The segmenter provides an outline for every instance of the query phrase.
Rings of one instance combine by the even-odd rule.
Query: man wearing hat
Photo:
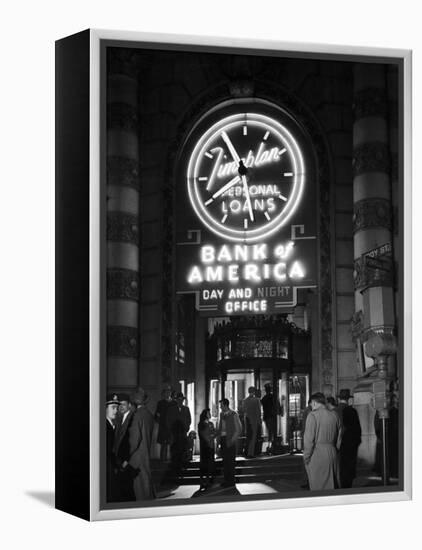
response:
[[[183,404],[185,398],[182,392],[178,392],[176,396],[175,402],[169,405],[167,412],[167,427],[170,441],[170,445],[172,468],[172,473],[175,478],[180,477],[188,446],[188,439],[187,434],[191,424],[191,416],[189,408]]]
[[[342,488],[350,488],[356,475],[357,454],[359,446],[361,442],[361,427],[357,411],[348,403],[352,396],[349,389],[342,389],[339,393],[339,403],[336,411],[340,419],[342,426],[342,440],[340,448],[340,482]]]
[[[138,391],[131,396],[130,401],[136,408],[129,426],[128,425],[129,437],[129,458],[127,466],[133,479],[133,489],[136,500],[147,500],[155,498],[155,493],[150,466],[150,456],[152,437],[154,426],[154,419],[152,413],[147,409],[146,404],[148,398],[143,389],[138,387]]]
[[[117,500],[117,489],[116,466],[114,447],[116,423],[116,419],[120,402],[119,402],[117,394],[108,394],[106,401],[106,470],[106,497],[108,502],[112,502]]]
[[[118,469],[119,501],[131,501],[135,499],[133,488],[133,478],[127,466],[129,461],[130,455],[129,428],[133,418],[134,413],[130,406],[130,400],[128,394],[121,394],[119,397],[120,401],[118,422],[116,424],[114,444],[114,452]]]

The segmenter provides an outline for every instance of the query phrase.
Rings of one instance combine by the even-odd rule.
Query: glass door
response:
[[[305,426],[303,421],[304,413],[309,397],[309,375],[293,375],[289,377],[288,399],[288,412],[289,434],[289,446],[291,452],[303,452],[303,435]]]
[[[209,401],[208,406],[210,410],[211,417],[211,421],[216,425],[218,420],[219,414],[219,400],[221,399],[220,382],[216,379],[211,379],[209,385],[210,383],[209,392]]]

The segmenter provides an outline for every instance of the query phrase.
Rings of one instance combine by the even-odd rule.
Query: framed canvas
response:
[[[411,323],[410,258],[411,51],[88,30],[56,42],[57,322],[56,351],[56,507],[91,521],[95,520],[411,499]]]

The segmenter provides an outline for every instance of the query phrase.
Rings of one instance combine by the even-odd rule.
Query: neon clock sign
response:
[[[227,116],[207,129],[195,145],[189,160],[187,172],[187,185],[189,200],[197,216],[210,231],[222,238],[230,241],[248,243],[258,242],[271,236],[289,221],[299,205],[304,192],[305,182],[305,163],[298,142],[289,130],[274,118],[258,113],[248,112]]]

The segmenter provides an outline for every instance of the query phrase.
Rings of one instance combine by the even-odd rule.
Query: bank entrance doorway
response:
[[[311,354],[311,332],[298,327],[285,316],[259,316],[247,318],[236,317],[211,321],[209,335],[207,341],[207,402],[210,409],[213,422],[218,423],[219,417],[219,400],[224,397],[229,400],[230,408],[238,413],[243,426],[243,433],[238,443],[238,454],[244,454],[246,426],[243,402],[247,396],[249,387],[255,388],[255,394],[261,401],[267,394],[266,403],[272,403],[272,410],[277,419],[270,427],[268,422],[262,422],[257,443],[256,454],[270,452],[274,453],[299,452],[303,450],[304,412],[309,398],[312,367]],[[269,429],[275,431],[275,437],[270,438]],[[263,408],[261,416],[265,416]]]

